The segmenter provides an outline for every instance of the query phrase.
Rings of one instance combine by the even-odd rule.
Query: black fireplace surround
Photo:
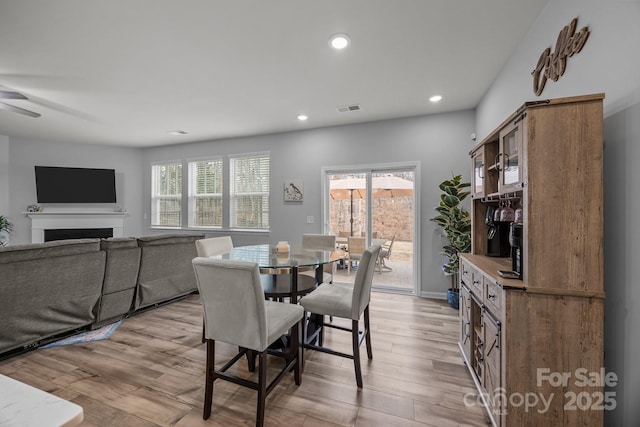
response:
[[[90,238],[108,238],[113,237],[113,228],[75,228],[73,229],[48,229],[44,230],[44,242],[59,240]]]

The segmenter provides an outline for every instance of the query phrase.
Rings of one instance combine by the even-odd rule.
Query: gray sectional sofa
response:
[[[161,235],[137,238],[89,239],[64,240],[43,243],[0,247],[0,357],[40,345],[64,334],[83,329],[89,329],[117,321],[128,315],[194,292],[197,288],[191,262],[196,255],[195,241],[205,237],[201,234],[193,235]]]

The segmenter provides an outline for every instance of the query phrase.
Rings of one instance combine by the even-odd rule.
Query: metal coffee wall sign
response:
[[[534,93],[539,96],[542,92],[548,79],[550,79],[555,82],[564,74],[568,58],[581,51],[589,35],[589,29],[585,26],[576,33],[577,22],[577,18],[574,18],[569,25],[564,27],[560,32],[556,43],[555,50],[552,52],[550,47],[546,48],[540,56],[536,67],[532,72]]]

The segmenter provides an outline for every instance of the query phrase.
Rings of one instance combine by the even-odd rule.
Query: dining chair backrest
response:
[[[303,249],[319,250],[332,251],[336,249],[336,235],[314,234],[304,234],[303,236],[302,245]]]
[[[380,245],[373,245],[365,249],[359,262],[359,265],[355,279],[353,288],[351,310],[352,308],[352,319],[357,320],[368,305],[370,301],[371,289],[376,263],[381,247]]]
[[[348,231],[342,231],[342,230],[338,232],[338,236],[341,237],[350,237],[351,235],[352,234]]]
[[[209,257],[213,256],[220,255],[230,252],[233,248],[233,244],[231,236],[219,236],[221,237],[216,237],[197,240],[196,245],[197,253],[199,257]]]
[[[261,283],[258,264],[250,262],[199,257],[192,260],[194,268],[197,284],[204,310],[205,334],[206,338],[258,351],[264,351],[268,345],[264,292]]]
[[[373,239],[377,238],[378,234],[378,232],[377,231],[373,231],[372,234],[371,238]],[[361,232],[360,235],[360,237],[366,237],[366,232]]]
[[[347,242],[348,240],[348,246],[349,254],[352,258],[354,255],[358,255],[362,254],[365,250],[366,246],[365,237],[348,237]]]

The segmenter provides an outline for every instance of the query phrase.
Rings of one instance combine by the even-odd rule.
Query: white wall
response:
[[[0,134],[0,215],[7,216],[12,223],[14,219],[9,216],[10,209],[9,202],[9,137]],[[10,241],[10,236],[5,233],[0,233],[0,239],[5,243]]]
[[[439,202],[438,184],[453,173],[460,173],[469,178],[468,152],[474,144],[469,135],[475,131],[474,112],[470,110],[440,115],[424,116],[278,134],[139,149],[35,140],[10,137],[8,145],[0,140],[0,154],[9,151],[8,161],[0,165],[3,172],[7,163],[10,177],[7,193],[0,183],[0,206],[8,207],[10,217],[16,221],[11,244],[30,243],[30,221],[23,213],[27,206],[36,203],[34,165],[116,168],[118,202],[130,213],[125,222],[124,235],[133,236],[171,232],[150,229],[150,166],[152,162],[198,158],[211,155],[224,155],[266,151],[271,152],[271,233],[232,233],[236,245],[251,244],[282,240],[296,241],[304,232],[321,232],[321,167],[409,162],[421,162],[421,227],[420,246],[422,275],[418,289],[422,295],[444,297],[451,281],[442,275],[440,251],[443,243],[439,230],[427,219],[434,215],[433,207]],[[304,181],[305,197],[301,204],[284,203],[282,193],[284,180],[298,177]],[[307,224],[305,218],[310,215],[316,217],[316,224]]]
[[[10,208],[9,203],[9,137],[0,134],[0,214],[7,216]]]
[[[605,240],[605,357],[606,370],[615,372],[620,378],[618,385],[609,390],[616,393],[617,409],[605,413],[605,426],[625,426],[640,425],[640,406],[637,402],[640,391],[640,366],[637,362],[640,346],[638,335],[640,328],[640,287],[635,281],[640,275],[640,265],[637,261],[640,245],[637,221],[640,216],[640,199],[638,195],[640,154],[640,56],[637,51],[640,40],[640,1],[604,0],[552,0],[531,29],[478,107],[476,116],[479,139],[485,136],[526,100],[532,100],[604,92],[605,122],[604,182]],[[569,58],[565,74],[556,82],[548,81],[541,98],[534,97],[531,73],[541,52],[547,47],[554,48],[558,32],[577,15],[579,28],[587,25],[592,33],[581,52]]]
[[[141,203],[142,151],[138,149],[48,141],[32,140],[23,138],[9,137],[9,156],[8,173],[10,177],[8,191],[9,216],[14,220],[14,230],[11,236],[11,244],[31,243],[31,227],[30,220],[24,213],[28,205],[36,204],[36,194],[34,165],[100,168],[111,168],[116,170],[117,204],[127,210],[128,214],[125,220],[124,236],[140,236]],[[102,207],[106,205],[78,205],[77,207]],[[44,207],[61,207],[66,205],[41,205]],[[5,200],[2,194],[2,187],[0,184],[0,197]]]
[[[321,232],[321,167],[408,162],[421,162],[421,227],[420,246],[422,275],[419,286],[421,295],[444,297],[451,281],[440,273],[442,260],[440,253],[443,242],[438,229],[427,219],[435,215],[433,208],[438,204],[440,192],[437,185],[453,173],[460,173],[468,179],[470,167],[468,153],[473,145],[469,135],[474,131],[474,111],[463,111],[454,113],[410,118],[243,138],[144,149],[144,164],[143,189],[150,188],[150,166],[153,162],[205,157],[209,155],[226,155],[269,150],[271,157],[271,231],[269,235],[231,233],[235,245],[275,242],[281,240],[298,241],[303,233]],[[284,203],[282,193],[284,180],[293,178],[302,179],[304,184],[304,201],[300,204]],[[150,218],[150,194],[146,189],[143,193],[144,213]],[[149,229],[148,218],[143,226],[143,233],[160,232]],[[306,216],[315,216],[316,224],[306,224]]]

